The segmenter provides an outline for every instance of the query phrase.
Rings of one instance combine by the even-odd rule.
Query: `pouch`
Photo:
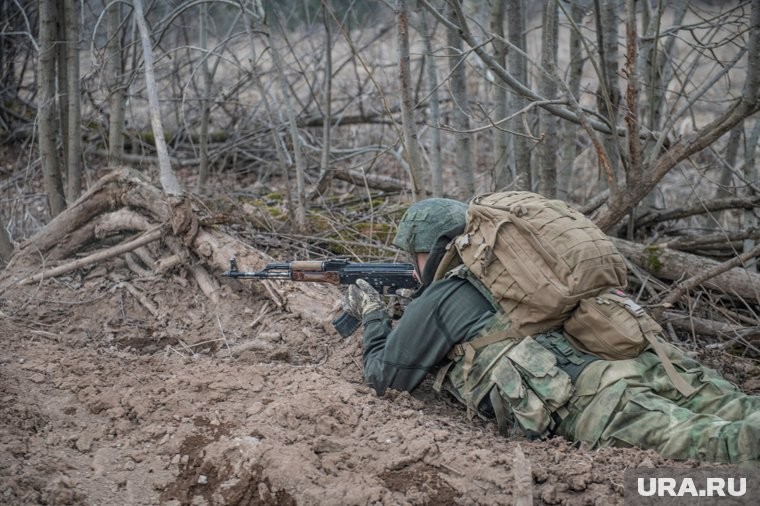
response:
[[[607,360],[622,360],[636,357],[650,345],[650,339],[662,331],[660,325],[639,306],[618,289],[598,296],[581,300],[578,307],[564,324],[564,329],[568,340],[580,350]]]

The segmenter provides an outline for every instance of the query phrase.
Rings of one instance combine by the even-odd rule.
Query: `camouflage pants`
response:
[[[613,361],[597,361],[590,364],[577,379],[574,394],[566,406],[569,412],[558,427],[558,433],[572,440],[586,442],[594,447],[617,446],[653,449],[664,457],[678,459],[689,458],[713,462],[760,464],[760,397],[744,394],[714,371],[699,364],[671,345],[663,344],[674,366],[697,391],[686,399],[673,386],[656,355],[648,350],[635,359]]]

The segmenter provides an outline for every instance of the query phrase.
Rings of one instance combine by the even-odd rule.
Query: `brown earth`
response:
[[[123,264],[114,261],[78,275],[47,280],[32,286],[6,288],[0,295],[0,332],[4,348],[0,358],[0,504],[180,505],[229,504],[371,504],[396,505],[511,504],[531,496],[534,504],[623,504],[623,471],[629,467],[674,465],[651,452],[634,449],[578,450],[559,438],[535,441],[500,437],[494,425],[480,420],[469,421],[465,411],[424,384],[414,395],[393,392],[380,399],[362,382],[360,337],[343,340],[325,323],[277,309],[261,286],[232,282],[222,286],[220,307],[212,307],[191,280],[176,275],[155,279],[129,279]],[[325,288],[309,302],[326,314],[335,303],[339,291]],[[155,318],[126,287],[127,281],[157,309]],[[740,367],[731,378],[743,380]]]

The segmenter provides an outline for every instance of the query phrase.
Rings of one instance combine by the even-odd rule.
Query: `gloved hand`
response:
[[[344,311],[358,319],[361,320],[363,316],[373,311],[385,309],[385,305],[380,294],[369,283],[362,279],[358,279],[355,285],[350,285],[342,301],[342,307]]]

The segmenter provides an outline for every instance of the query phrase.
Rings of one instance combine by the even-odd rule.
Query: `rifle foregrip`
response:
[[[345,311],[331,322],[336,331],[344,338],[346,338],[353,334],[355,330],[361,326],[361,321]]]

